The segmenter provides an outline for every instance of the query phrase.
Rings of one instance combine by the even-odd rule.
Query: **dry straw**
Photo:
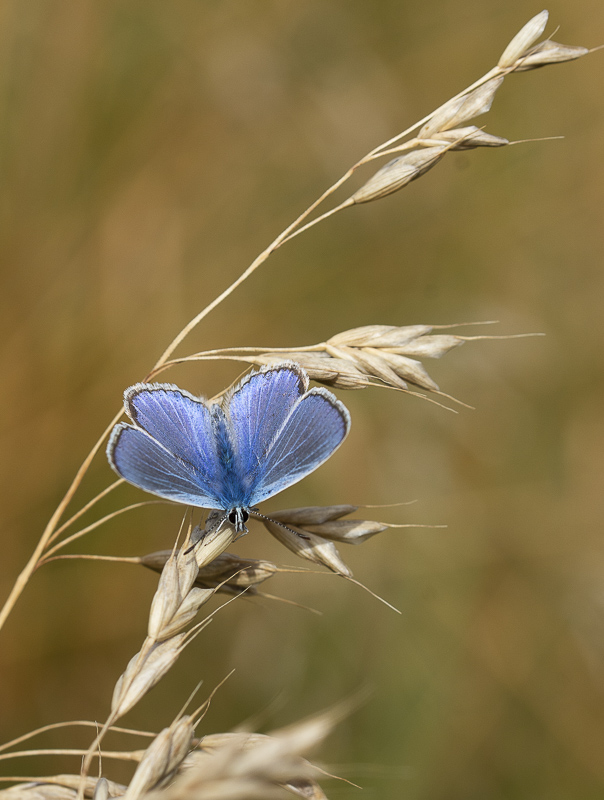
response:
[[[185,545],[166,552],[152,553],[134,561],[161,573],[149,616],[147,636],[117,681],[106,723],[88,748],[72,752],[83,760],[79,774],[12,779],[15,785],[0,792],[0,800],[72,800],[77,797],[173,800],[225,800],[281,797],[284,791],[305,798],[326,798],[317,782],[320,772],[302,756],[323,739],[336,720],[327,714],[265,737],[250,733],[217,733],[195,740],[196,715],[178,715],[172,724],[157,734],[129,731],[152,738],[147,748],[113,752],[102,745],[109,730],[157,684],[213,615],[195,624],[199,611],[216,592],[252,593],[281,569],[265,560],[252,561],[225,552],[237,535],[228,523],[217,529],[211,516],[205,526],[192,532]],[[151,379],[178,363],[209,360],[231,360],[259,366],[290,359],[301,364],[313,380],[343,390],[383,386],[407,393],[410,386],[427,393],[441,392],[422,362],[426,359],[438,359],[468,341],[496,337],[459,335],[436,325],[395,326],[379,324],[344,330],[321,343],[293,349],[245,347],[199,352],[175,358],[174,353],[193,329],[287,241],[343,209],[387,197],[427,173],[453,151],[508,146],[508,140],[469,123],[488,112],[507,75],[575,59],[589,50],[541,40],[549,16],[545,10],[531,19],[512,40],[493,69],[417,123],[373,149],[347,171],[270,244],[230,286],[192,319],[166,348],[145,379]],[[350,518],[358,507],[352,505],[286,509],[261,520],[269,532],[297,556],[350,580],[352,573],[339,554],[337,545],[359,544],[392,526],[376,521]],[[0,613],[1,628],[34,571],[66,545],[111,519],[145,503],[119,508],[85,528],[66,534],[82,516],[123,483],[116,480],[65,520],[66,511],[112,427],[122,415],[120,409],[85,460],[52,517]],[[388,157],[388,161],[342,202],[315,216],[311,216],[364,166]],[[138,764],[128,786],[91,775],[92,760],[102,755],[103,772],[111,773],[111,759],[128,760]],[[5,746],[1,759],[51,751],[19,751],[10,749],[36,732]]]

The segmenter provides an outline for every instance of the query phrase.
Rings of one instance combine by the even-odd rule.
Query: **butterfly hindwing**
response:
[[[321,388],[315,388],[303,395],[294,406],[282,427],[278,432],[269,451],[266,455],[257,481],[252,490],[250,504],[255,505],[299,481],[326,461],[347,436],[350,426],[350,416],[345,406],[328,390]]]

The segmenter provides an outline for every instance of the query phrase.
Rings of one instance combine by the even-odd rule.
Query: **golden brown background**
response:
[[[199,679],[202,697],[234,666],[237,671],[217,697],[199,732],[224,731],[254,716],[264,731],[322,709],[360,689],[373,690],[368,701],[337,729],[320,753],[325,762],[365,787],[364,794],[342,784],[327,786],[330,797],[551,800],[601,798],[604,790],[604,543],[601,524],[604,470],[602,260],[603,152],[602,53],[572,63],[509,77],[481,125],[510,139],[563,135],[563,140],[454,155],[399,195],[343,213],[285,247],[193,335],[184,352],[221,345],[306,345],[357,325],[502,321],[491,333],[545,332],[545,338],[469,344],[428,367],[443,388],[477,408],[456,415],[384,389],[340,394],[351,410],[354,430],[342,450],[320,471],[262,510],[299,504],[418,502],[413,506],[372,513],[394,522],[447,523],[448,530],[393,530],[343,554],[357,576],[400,608],[401,617],[336,577],[291,575],[276,579],[270,590],[323,611],[321,618],[283,604],[240,601],[225,609],[126,723],[158,729],[169,723]],[[4,599],[76,469],[117,408],[124,388],[142,377],[175,333],[238,274],[269,241],[357,158],[434,108],[492,67],[510,38],[541,7],[519,2],[344,0],[213,2],[139,0],[5,0],[0,9],[0,170],[2,532],[0,594]],[[155,576],[133,566],[68,562],[50,565],[36,574],[0,639],[0,741],[50,722],[76,718],[105,719],[113,683],[143,638]],[[171,545],[182,513],[152,506],[97,531],[74,550],[133,555]],[[604,8],[599,0],[548,3],[557,40],[594,47],[604,41]],[[170,377],[195,392],[213,394],[237,376],[237,367],[225,365],[176,371]],[[295,558],[258,529],[239,545],[239,552],[293,565]],[[78,770],[78,760],[4,763],[2,774]],[[102,457],[79,495],[81,503],[112,479]],[[72,746],[84,739],[63,732],[39,743]],[[118,502],[142,497],[136,490],[122,489]]]

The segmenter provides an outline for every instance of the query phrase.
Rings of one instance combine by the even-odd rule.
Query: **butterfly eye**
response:
[[[244,524],[248,521],[249,517],[249,513],[244,509],[233,509],[228,515],[228,520],[233,524],[239,523]]]

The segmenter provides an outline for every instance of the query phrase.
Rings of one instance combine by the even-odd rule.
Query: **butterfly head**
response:
[[[250,515],[247,509],[242,507],[238,507],[227,511],[225,516],[229,523],[234,525],[236,533],[243,535],[248,532],[248,530],[245,524],[248,520]]]

